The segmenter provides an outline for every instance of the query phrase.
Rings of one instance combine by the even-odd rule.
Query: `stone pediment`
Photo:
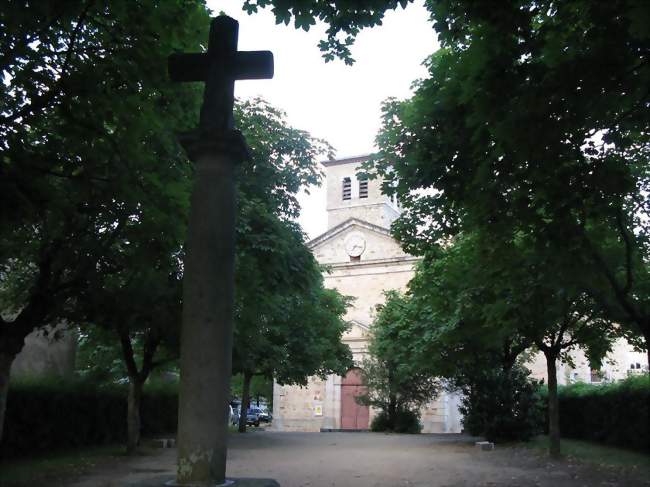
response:
[[[344,334],[342,338],[342,342],[366,342],[369,338],[370,329],[368,325],[361,322],[353,319],[354,320],[348,320],[349,328]]]
[[[359,330],[359,332],[367,333],[370,329],[370,326],[355,319],[354,319],[347,321],[350,325],[350,331],[354,330],[355,328]]]
[[[400,259],[409,257],[392,237],[389,229],[355,218],[350,218],[307,243],[319,263],[324,264],[334,264],[339,263],[381,261]],[[353,261],[360,249],[362,249],[357,261]],[[350,243],[352,238],[354,242]]]

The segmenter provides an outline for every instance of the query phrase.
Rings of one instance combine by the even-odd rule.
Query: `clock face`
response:
[[[357,257],[361,255],[364,251],[366,246],[366,241],[362,234],[358,232],[354,232],[347,236],[345,240],[345,248],[347,253],[352,257]]]

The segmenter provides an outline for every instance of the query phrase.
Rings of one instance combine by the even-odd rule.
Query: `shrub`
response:
[[[650,375],[629,378],[621,382],[598,385],[580,383],[559,387],[560,430],[563,437],[588,440],[614,445],[650,451],[649,417],[650,413]]]
[[[408,410],[398,410],[395,416],[394,426],[390,424],[388,413],[384,411],[380,411],[373,419],[370,429],[374,432],[383,432],[388,431],[398,433],[402,433],[417,434],[421,432],[422,426],[419,420],[419,414],[416,412]]]
[[[147,384],[144,389],[141,408],[141,430],[143,436],[148,437],[159,435],[176,433],[178,418],[178,384],[174,383],[160,382],[161,383]]]
[[[486,369],[479,375],[473,378],[472,384],[461,387],[464,395],[460,409],[464,416],[463,425],[470,434],[477,436],[484,436],[490,441],[527,441],[542,430],[543,418],[543,405],[539,383],[530,379],[528,369],[516,365],[507,373],[500,369]]]
[[[122,385],[99,386],[88,381],[38,380],[24,380],[10,384],[3,436],[0,446],[0,457],[26,456],[56,449],[124,442],[126,438],[127,387]],[[173,386],[161,387],[145,387],[142,406],[142,434],[148,436],[175,432],[177,417],[177,392]]]

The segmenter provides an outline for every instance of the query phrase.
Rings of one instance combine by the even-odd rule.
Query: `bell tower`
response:
[[[389,228],[391,224],[400,214],[400,208],[396,199],[392,199],[381,193],[381,180],[375,179],[369,180],[357,175],[361,169],[361,165],[369,159],[370,155],[330,160],[322,162],[326,172],[328,230],[351,218],[355,218],[385,228]]]

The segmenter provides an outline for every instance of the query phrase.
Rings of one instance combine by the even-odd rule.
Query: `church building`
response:
[[[384,301],[383,292],[387,290],[404,290],[413,276],[417,258],[405,253],[390,234],[390,225],[400,214],[399,202],[381,194],[381,181],[357,177],[361,165],[369,156],[325,161],[328,223],[326,232],[310,241],[308,245],[319,263],[327,266],[328,270],[324,277],[326,287],[337,289],[340,293],[355,298],[345,317],[351,326],[342,341],[349,345],[356,365],[360,366],[367,349],[369,328],[375,317],[375,307]],[[343,377],[331,375],[325,380],[311,378],[307,387],[274,385],[273,410],[273,429],[283,431],[367,430],[374,413],[369,407],[358,405],[354,399],[363,389],[358,368],[353,368]],[[460,432],[461,428],[458,397],[443,393],[422,411],[423,432]]]

